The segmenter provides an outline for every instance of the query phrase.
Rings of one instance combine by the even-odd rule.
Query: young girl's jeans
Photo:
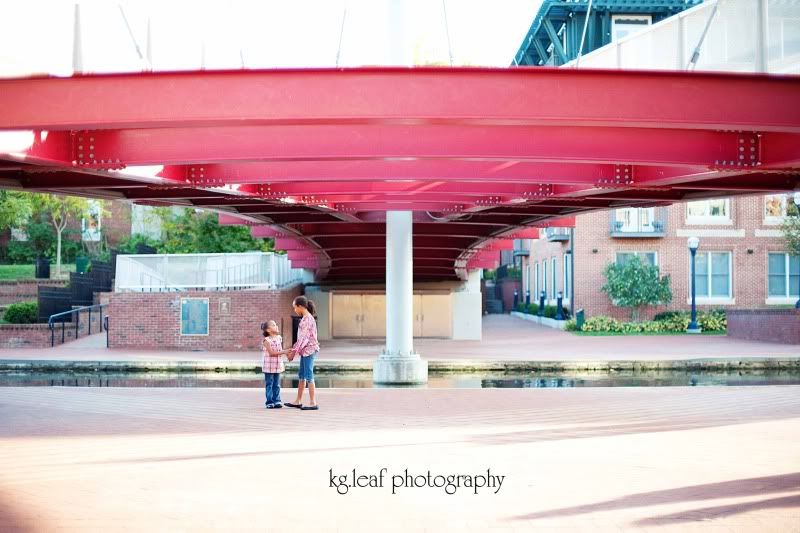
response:
[[[266,405],[279,404],[281,403],[280,394],[280,383],[281,373],[264,373],[265,379],[265,385]]]

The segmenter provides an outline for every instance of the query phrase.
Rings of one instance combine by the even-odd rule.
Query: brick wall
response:
[[[727,332],[728,336],[741,339],[783,343],[794,344],[800,344],[800,310],[794,309],[765,309],[760,310],[730,310],[727,315],[728,327]]]
[[[291,317],[293,313],[291,304],[294,298],[302,293],[302,286],[298,285],[286,290],[246,291],[220,291],[216,292],[190,291],[183,293],[113,293],[110,298],[109,313],[109,347],[116,348],[178,350],[235,351],[259,350],[261,340],[259,324],[270,319],[275,320],[280,326],[283,319],[283,336],[287,348],[291,340]],[[209,298],[209,334],[205,336],[181,336],[180,331],[180,302],[182,298]],[[220,299],[229,299],[230,306],[228,314],[220,313]]]
[[[513,310],[514,296],[514,292],[517,291],[519,295],[518,298],[522,298],[521,293],[521,284],[519,280],[506,278],[498,281],[496,285],[496,291],[497,295],[503,302],[504,312],[509,312]]]
[[[68,282],[65,280],[35,280],[12,281],[5,280],[0,282],[0,305],[37,300],[38,294],[38,286],[57,287],[66,287]]]
[[[731,252],[733,297],[730,301],[698,302],[698,309],[735,308],[767,308],[767,253],[785,251],[785,245],[780,233],[780,226],[767,224],[764,220],[764,196],[741,196],[731,198],[731,222],[724,225],[699,225],[686,223],[686,204],[677,204],[666,208],[666,236],[659,238],[612,238],[610,234],[610,212],[602,211],[581,215],[576,218],[575,245],[575,308],[585,308],[587,316],[606,315],[628,320],[630,311],[612,305],[607,295],[599,289],[605,284],[604,267],[615,260],[617,252],[656,252],[660,273],[670,275],[673,297],[671,305],[651,308],[643,312],[641,318],[646,319],[663,310],[689,310],[690,264],[687,243],[688,234],[699,233],[701,251],[720,251]],[[563,254],[569,249],[569,243],[550,243],[544,238],[533,242],[530,258],[531,263],[555,256],[558,260],[559,288],[563,283]],[[718,235],[702,235],[709,231]]]
[[[0,348],[51,348],[51,333],[48,324],[0,324]],[[89,312],[81,312],[78,324],[78,337],[81,338],[89,334]],[[64,342],[68,342],[75,339],[75,323],[66,322],[64,326],[63,334]],[[101,334],[99,313],[95,311],[91,317],[91,334]],[[56,345],[62,344],[62,331],[61,324],[57,323],[52,337]]]

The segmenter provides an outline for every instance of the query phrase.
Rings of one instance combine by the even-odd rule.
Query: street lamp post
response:
[[[797,209],[796,215],[799,219],[800,217],[800,192],[795,192],[793,195],[793,200],[795,205]],[[795,309],[800,309],[800,293],[799,295],[798,300],[795,305]]]
[[[691,255],[691,318],[690,323],[687,329],[687,333],[700,333],[701,330],[697,323],[696,302],[696,280],[695,276],[696,262],[696,253],[699,246],[699,239],[696,237],[690,237],[687,242],[688,247]]]

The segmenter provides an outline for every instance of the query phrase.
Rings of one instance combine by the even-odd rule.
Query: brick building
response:
[[[541,290],[546,291],[548,303],[555,303],[558,292],[563,292],[565,306],[574,309],[584,308],[588,316],[606,315],[621,319],[629,318],[629,310],[613,306],[607,295],[599,289],[605,284],[604,268],[611,262],[621,263],[636,255],[659,268],[660,272],[671,277],[673,300],[670,305],[649,308],[642,315],[643,320],[663,310],[687,310],[690,305],[690,257],[687,245],[687,238],[694,235],[701,240],[697,255],[697,301],[699,309],[722,308],[752,309],[794,304],[798,299],[800,288],[800,257],[787,255],[780,225],[792,203],[789,195],[748,196],[691,202],[664,207],[624,209],[599,212],[577,216],[575,229],[554,228],[543,233],[538,240],[518,241],[514,260],[522,269],[523,297],[529,289],[533,303]]]

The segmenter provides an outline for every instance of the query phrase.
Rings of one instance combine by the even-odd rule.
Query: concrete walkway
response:
[[[479,390],[335,389],[320,392],[321,411],[264,410],[259,389],[170,389],[30,387],[0,389],[0,529],[4,531],[407,531],[643,531],[787,532],[800,530],[800,386],[770,386],[734,388],[494,389]],[[461,487],[451,496],[443,488],[401,487],[392,495],[392,483],[407,470],[413,475],[505,475],[499,491]],[[343,496],[330,486],[330,473],[352,476],[354,467],[357,475],[376,475],[386,468],[383,488],[352,488]],[[292,390],[283,390],[283,399],[292,398]]]
[[[585,370],[613,368],[626,369],[645,365],[649,368],[679,368],[683,365],[719,366],[753,368],[772,364],[777,357],[784,366],[800,367],[800,346],[738,340],[722,336],[581,336],[545,327],[507,315],[489,315],[484,317],[482,341],[459,341],[439,339],[417,339],[414,344],[421,356],[430,361],[430,370],[470,369],[517,370],[531,370],[555,368]],[[0,369],[42,367],[42,361],[55,362],[75,368],[105,361],[107,369],[143,368],[154,369],[251,369],[260,359],[259,353],[243,352],[214,352],[105,349],[105,334],[96,334],[52,349],[0,349]],[[322,350],[317,362],[318,367],[330,370],[371,370],[371,364],[383,347],[382,339],[338,339],[321,342]]]

